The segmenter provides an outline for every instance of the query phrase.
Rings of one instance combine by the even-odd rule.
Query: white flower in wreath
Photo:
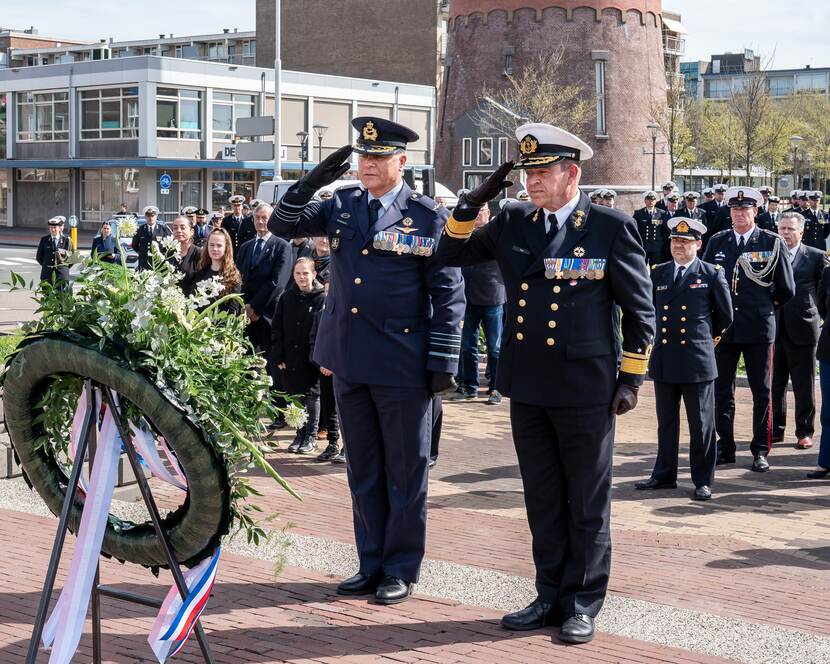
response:
[[[172,235],[163,237],[159,240],[159,244],[166,254],[179,253],[180,249],[180,245],[179,241],[175,239]]]
[[[287,406],[283,414],[288,427],[295,429],[301,428],[306,422],[308,418],[308,415],[305,409],[298,406],[292,403]]]
[[[161,306],[165,310],[176,315],[182,315],[187,307],[187,300],[183,293],[176,287],[169,287],[161,290],[159,300]]]
[[[135,217],[127,217],[121,219],[117,229],[117,235],[120,237],[133,237],[136,233],[138,229],[137,223]]]

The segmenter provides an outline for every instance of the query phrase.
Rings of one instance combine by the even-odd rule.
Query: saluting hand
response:
[[[610,411],[611,415],[622,415],[632,410],[636,407],[638,400],[638,392],[637,388],[624,384],[617,385],[616,391],[612,400]]]
[[[301,193],[311,196],[321,188],[336,181],[351,168],[349,159],[352,152],[352,147],[348,145],[342,147],[324,159],[313,169],[294,185],[293,189]]]
[[[475,219],[481,207],[494,198],[504,189],[512,186],[512,182],[505,180],[506,175],[515,167],[512,160],[504,163],[481,184],[473,190],[462,195],[453,211],[453,217],[459,221],[467,221]]]

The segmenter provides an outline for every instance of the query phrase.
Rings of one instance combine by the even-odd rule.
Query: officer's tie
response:
[[[675,287],[679,285],[683,278],[684,272],[686,268],[683,266],[679,266],[677,270],[674,282]]]
[[[546,243],[548,246],[548,255],[555,256],[564,241],[567,228],[567,222],[559,223],[556,215],[550,214],[548,218],[550,226],[546,234]]]
[[[258,238],[255,244],[252,256],[252,265],[256,265],[258,262],[264,243],[264,239]]]
[[[738,244],[738,253],[740,254],[744,252],[745,250],[745,239],[742,235]]]
[[[381,200],[375,198],[368,202],[368,228],[364,228],[362,224],[360,225],[360,229],[364,237],[370,229],[373,228],[379,217],[379,212],[382,206]]]

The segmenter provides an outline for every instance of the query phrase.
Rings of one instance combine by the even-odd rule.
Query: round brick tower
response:
[[[618,206],[629,211],[642,205],[641,192],[651,187],[652,156],[643,152],[643,148],[651,152],[650,121],[653,102],[665,104],[666,88],[661,29],[661,0],[451,0],[446,61],[443,86],[440,92],[436,146],[436,167],[439,180],[452,188],[471,185],[488,170],[486,148],[489,143],[474,120],[476,101],[484,86],[497,89],[507,85],[506,71],[520,72],[522,67],[541,53],[564,44],[567,51],[560,72],[563,84],[580,84],[591,97],[604,87],[604,129],[592,120],[580,136],[594,148],[594,158],[585,163],[581,183],[584,190],[604,186],[618,191]],[[668,156],[658,155],[656,165],[657,187],[670,176]],[[495,166],[503,156],[499,148],[498,136],[492,136],[492,161]],[[507,144],[508,158],[517,155],[517,145],[512,135]],[[478,138],[485,137],[483,159],[478,148]],[[598,77],[605,79],[598,87]]]

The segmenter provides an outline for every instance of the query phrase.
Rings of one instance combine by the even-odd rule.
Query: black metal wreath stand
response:
[[[25,664],[35,664],[43,629],[68,528],[70,512],[88,448],[90,465],[95,454],[97,409],[99,405],[96,396],[98,392],[102,393],[104,402],[111,411],[140,491],[178,589],[183,600],[188,596],[188,589],[170,543],[162,527],[160,515],[146,478],[140,466],[137,454],[123,421],[121,411],[116,407],[111,389],[87,379],[84,386],[90,405],[82,426],[80,439],[73,463],[43,588],[36,615],[33,632]],[[161,607],[162,601],[153,597],[137,594],[100,584],[99,572],[97,569],[91,595],[93,642],[93,664],[101,664],[101,620],[100,597],[104,596],[157,609]],[[199,619],[194,631],[206,664],[216,664]]]

